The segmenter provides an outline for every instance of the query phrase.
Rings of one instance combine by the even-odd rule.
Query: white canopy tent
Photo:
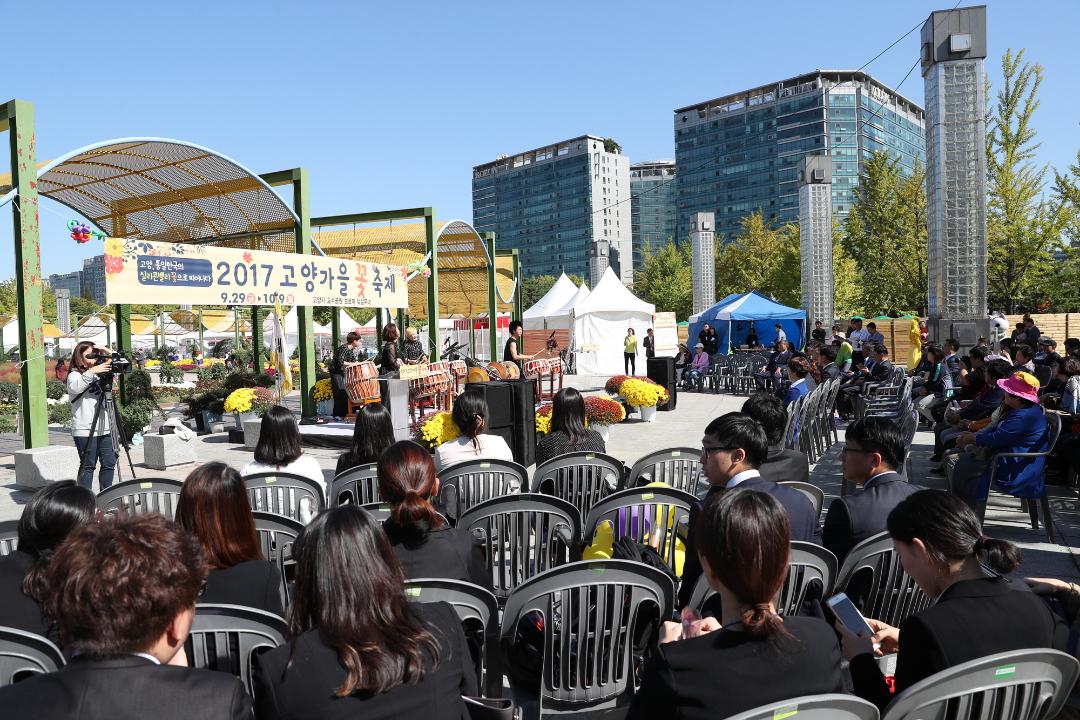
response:
[[[545,318],[545,329],[570,329],[571,325],[570,311],[579,305],[592,294],[583,282],[576,292],[564,305],[557,309]]]
[[[639,339],[639,351],[643,348],[641,340],[652,325],[655,306],[639,299],[625,287],[611,268],[607,268],[601,279],[588,297],[570,310],[572,346],[576,348],[576,365],[578,374],[594,375],[615,374],[623,372],[623,341],[628,329],[632,327]],[[640,354],[639,374],[644,374],[644,355],[643,350]]]
[[[577,291],[576,285],[563,273],[556,281],[546,294],[532,306],[523,312],[522,320],[525,330],[541,330],[547,327],[545,323],[547,317],[567,303]]]

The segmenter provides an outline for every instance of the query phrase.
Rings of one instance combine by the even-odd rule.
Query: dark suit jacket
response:
[[[8,555],[0,558],[0,626],[10,627],[43,636],[48,633],[49,627],[43,619],[41,607],[36,601],[23,593],[22,584],[25,576],[33,563],[33,558],[28,554],[16,551]]]
[[[841,374],[841,369],[833,362],[831,362],[821,368],[821,372],[823,381],[837,379]]]
[[[211,570],[207,578],[207,587],[199,602],[241,605],[266,611],[284,617],[281,577],[277,566],[272,562],[261,560],[251,560],[228,568]]]
[[[489,589],[493,588],[492,573],[484,553],[483,542],[462,529],[448,528],[421,533],[411,532],[398,527],[392,519],[388,519],[383,526],[407,579],[432,578],[443,578],[467,581]]]
[[[842,562],[850,550],[857,544],[885,530],[888,515],[899,502],[922,488],[905,481],[898,473],[890,472],[877,477],[864,489],[853,494],[834,499],[827,512],[822,531],[822,543]]]
[[[6,718],[35,718],[54,720],[190,720],[196,717],[207,720],[249,720],[251,716],[251,701],[239,679],[231,674],[208,670],[159,665],[139,656],[125,656],[108,660],[76,659],[57,672],[37,676],[0,689],[0,707]]]
[[[719,630],[700,637],[660,645],[646,667],[641,687],[635,696],[628,715],[628,720],[656,720],[661,717],[693,720],[713,720],[731,716],[767,703],[805,695],[843,692],[840,655],[834,631],[821,619],[793,616],[784,618],[784,627],[795,637],[777,641],[753,640],[740,630]]]
[[[758,469],[762,477],[775,482],[791,480],[809,482],[809,462],[806,454],[797,450],[785,448],[781,446],[770,446],[768,456],[765,463]]]
[[[292,665],[288,668],[291,646],[287,644],[256,657],[254,680],[256,715],[259,720],[271,720],[279,718],[316,717],[325,720],[363,718],[367,720],[437,720],[467,716],[461,695],[477,695],[476,678],[458,615],[445,603],[420,604],[409,603],[431,630],[440,646],[440,665],[433,671],[431,657],[424,658],[427,673],[419,683],[402,685],[380,695],[365,697],[354,695],[336,698],[333,691],[344,682],[346,674],[335,650],[322,641],[317,630],[307,632],[298,637]]]
[[[1014,650],[1034,648],[1066,649],[1068,629],[1043,600],[1020,582],[1001,578],[985,578],[957,582],[948,588],[934,605],[902,622],[900,626],[900,649],[897,659],[895,690],[897,694],[939,671],[988,655]],[[852,658],[850,668],[855,694],[884,708],[891,698],[880,670],[870,653]]]

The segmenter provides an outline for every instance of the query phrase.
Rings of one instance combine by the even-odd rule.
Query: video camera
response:
[[[111,353],[98,350],[89,356],[95,360],[95,365],[100,365],[111,361],[111,373],[114,374],[118,373],[123,374],[131,372],[133,365],[132,361],[119,352],[115,352]]]

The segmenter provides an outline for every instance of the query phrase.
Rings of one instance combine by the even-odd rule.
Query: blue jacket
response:
[[[1047,422],[1042,406],[1035,405],[1022,409],[1009,409],[996,426],[975,434],[977,446],[990,448],[992,452],[1044,452],[1048,441]],[[1044,488],[1044,473],[1045,457],[1031,458],[998,458],[995,480],[1000,489],[1016,497],[1025,498],[1040,498]],[[983,474],[981,491],[985,494],[989,486],[990,468]]]
[[[789,386],[783,399],[783,404],[786,407],[797,401],[801,397],[806,396],[809,392],[809,387],[806,381]]]

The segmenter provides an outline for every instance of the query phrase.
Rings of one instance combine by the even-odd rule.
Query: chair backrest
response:
[[[861,600],[861,610],[864,616],[877,619],[896,627],[907,617],[929,607],[931,600],[904,570],[895,551],[893,543],[887,532],[882,532],[856,545],[848,554],[837,576],[836,589],[844,591],[856,601]],[[858,588],[865,591],[857,597],[853,595],[851,583],[858,576],[859,581]]]
[[[685,447],[674,447],[653,452],[639,459],[632,468],[625,486],[631,488],[652,482],[664,482],[672,487],[692,494],[696,493],[702,470],[700,449]]]
[[[1053,375],[1053,367],[1046,365],[1035,365],[1035,376],[1040,381],[1040,385],[1044,387],[1051,379]]]
[[[112,485],[99,493],[96,498],[97,506],[103,511],[119,510],[129,514],[138,514],[156,512],[171,520],[175,517],[175,510],[183,483],[179,480],[167,478],[148,478],[131,480]]]
[[[9,627],[0,627],[0,687],[12,684],[31,675],[55,672],[65,665],[64,657],[59,648],[46,638],[35,634]]]
[[[464,581],[434,578],[421,578],[406,581],[405,592],[409,600],[422,603],[445,602],[451,605],[457,613],[467,635],[472,635],[478,631],[483,640],[480,654],[475,660],[478,684],[486,697],[498,697],[501,690],[502,684],[501,664],[498,650],[499,608],[496,597],[486,589]]]
[[[392,506],[388,503],[375,502],[362,505],[360,507],[371,515],[377,522],[382,523],[386,521],[391,515]]]
[[[991,718],[1007,718],[1011,720],[1040,720],[1057,717],[1068,698],[1080,672],[1080,665],[1075,658],[1065,653],[1049,649],[1029,649],[996,654],[960,664],[937,673],[915,684],[894,698],[887,710],[884,720],[914,720],[918,718],[949,718],[955,720]]]
[[[17,549],[18,539],[18,520],[8,520],[0,522],[0,557],[5,556],[13,552]]]
[[[807,482],[790,480],[779,481],[778,484],[797,490],[807,496],[813,504],[816,517],[820,515],[824,503],[825,495],[823,490],[817,486]]]
[[[564,565],[577,558],[581,541],[581,518],[576,508],[568,502],[548,495],[529,493],[487,500],[465,512],[458,521],[458,526],[484,538],[483,549],[492,573],[495,595],[502,601],[524,581],[554,567]]]
[[[330,508],[345,504],[362,505],[380,501],[377,473],[377,465],[373,463],[352,468],[343,472],[335,477],[332,482],[328,502]]]
[[[240,678],[250,694],[253,690],[252,682],[254,657],[258,654],[271,650],[285,643],[287,631],[286,620],[272,613],[244,606],[221,604],[198,604],[185,648],[190,666],[230,673]]]
[[[533,473],[531,492],[539,492],[561,498],[575,505],[582,517],[586,517],[594,504],[603,498],[623,487],[623,464],[607,454],[588,452],[573,452],[556,457],[538,466]]]
[[[322,485],[309,478],[292,473],[280,472],[267,472],[248,475],[243,478],[248,490],[249,499],[253,511],[267,512],[292,519],[299,519],[301,500],[308,499],[313,504],[313,510],[316,514],[325,508]]]
[[[288,586],[295,564],[292,551],[294,543],[305,527],[301,522],[275,514],[256,511],[253,514],[255,526],[263,556],[278,567],[283,586],[283,598],[287,600],[288,594]]]
[[[522,465],[512,461],[489,459],[491,460],[477,460],[453,464],[438,473],[439,485],[438,502],[451,522],[456,523],[458,518],[471,508],[487,500],[519,492],[528,485],[528,472]]]
[[[500,634],[504,654],[515,641],[520,620],[532,611],[543,615],[543,665],[540,682],[541,713],[552,714],[617,707],[628,702],[635,683],[634,632],[645,606],[654,606],[657,625],[673,605],[675,589],[669,577],[659,570],[634,561],[606,560],[575,563],[550,570],[522,584],[508,598],[504,611]]]
[[[788,449],[794,449],[796,433],[797,423],[805,398],[805,396],[799,398],[787,407],[787,418],[783,438],[783,446]]]
[[[778,720],[791,717],[795,720],[878,720],[879,714],[877,707],[871,703],[851,695],[833,694],[821,694],[823,695],[804,696],[766,705],[729,717],[728,720]]]
[[[634,542],[652,545],[674,573],[680,572],[678,547],[688,532],[690,510],[696,499],[693,495],[677,489],[657,486],[649,486],[628,489],[612,494],[594,505],[587,516],[584,527],[584,543],[589,544],[601,522],[610,521],[613,529],[613,541],[628,535]]]

